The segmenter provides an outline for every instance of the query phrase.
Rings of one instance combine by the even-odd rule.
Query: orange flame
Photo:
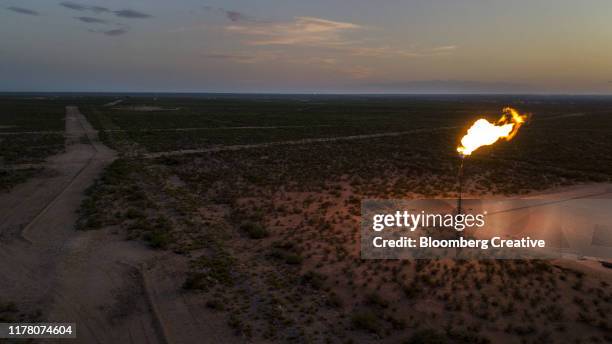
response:
[[[467,156],[479,148],[486,145],[490,145],[503,138],[508,141],[514,137],[520,128],[525,122],[529,115],[520,115],[517,110],[509,107],[503,108],[503,114],[499,120],[494,124],[483,118],[479,119],[468,129],[467,133],[461,140],[461,145],[457,147],[457,151],[464,156]]]

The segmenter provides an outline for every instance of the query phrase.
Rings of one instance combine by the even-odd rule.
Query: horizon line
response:
[[[232,92],[210,91],[0,91],[0,95],[28,95],[51,94],[80,94],[119,95],[125,94],[134,95],[149,95],[153,94],[172,95],[174,94],[179,95],[308,95],[312,96],[321,95],[343,95],[382,96],[386,95],[393,96],[483,96],[604,96],[612,96],[612,93],[571,93],[537,92],[525,93],[503,92],[340,92],[342,91],[330,92],[325,91],[319,92],[305,92],[307,91],[295,92],[270,91],[254,92],[238,91]]]

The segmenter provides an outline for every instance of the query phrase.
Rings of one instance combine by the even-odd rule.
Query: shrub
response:
[[[309,271],[302,276],[301,281],[302,284],[311,286],[314,289],[321,289],[325,280],[327,277],[324,275],[313,271]]]
[[[389,302],[376,293],[370,293],[366,295],[366,304],[379,307],[382,308],[386,308],[389,306]]]
[[[18,309],[15,303],[13,302],[9,302],[5,303],[0,303],[0,313],[13,313],[18,311]]]
[[[144,218],[145,216],[145,214],[141,211],[134,208],[129,208],[126,213],[125,215],[127,219],[137,219]]]
[[[217,299],[211,299],[206,302],[206,307],[216,310],[224,310],[225,306],[224,303]]]
[[[156,248],[163,249],[168,247],[172,240],[170,233],[159,230],[155,230],[146,234],[145,235],[145,239],[151,247]]]
[[[364,330],[369,332],[376,333],[380,330],[378,317],[375,313],[369,310],[361,310],[354,312],[351,316],[351,323],[355,329]]]
[[[284,255],[284,259],[286,263],[292,265],[296,265],[301,264],[301,263],[303,259],[299,254],[293,253],[287,253]]]
[[[205,290],[207,287],[206,273],[190,273],[186,278],[185,282],[183,283],[182,288],[186,290]]]
[[[293,265],[298,265],[302,263],[303,259],[298,253],[292,252],[289,251],[281,248],[276,247],[271,250],[270,257],[274,258],[275,259],[281,260],[288,264]]]
[[[182,287],[188,290],[192,289],[205,290],[218,283],[225,285],[229,285],[233,284],[233,274],[234,260],[231,256],[224,252],[219,252],[212,256],[202,256],[191,262],[192,267],[195,271],[190,272]]]
[[[445,336],[437,331],[433,329],[423,329],[425,330],[420,330],[414,333],[409,340],[405,341],[405,344],[444,344],[448,342]]]
[[[336,308],[342,308],[343,306],[343,302],[342,300],[336,293],[332,292],[328,295],[328,298],[326,304],[331,307]]]
[[[259,224],[251,222],[245,222],[241,224],[240,229],[245,232],[248,236],[249,238],[254,239],[261,239],[269,236],[269,232],[263,227]]]

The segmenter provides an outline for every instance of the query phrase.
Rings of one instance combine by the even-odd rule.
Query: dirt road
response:
[[[454,126],[449,126],[447,127],[414,129],[405,131],[393,132],[387,132],[372,134],[354,135],[333,137],[313,138],[309,138],[294,140],[271,142],[251,144],[235,145],[231,145],[199,149],[189,149],[172,151],[158,152],[145,154],[143,158],[157,158],[165,156],[173,156],[189,154],[226,151],[230,151],[278,146],[289,145],[295,145],[330,142],[360,140],[385,137],[393,137],[425,132],[430,132],[454,129],[459,128]]]
[[[78,343],[164,343],[165,339],[147,301],[143,279],[139,266],[153,256],[153,252],[136,243],[124,241],[106,230],[91,232],[79,232],[74,230],[78,209],[85,190],[115,157],[115,153],[100,142],[95,131],[76,107],[66,107],[66,151],[49,159],[49,172],[17,187],[9,193],[0,195],[0,276],[0,297],[2,302],[14,302],[22,313],[29,314],[28,319],[37,314],[39,321],[77,322]],[[84,134],[89,138],[89,144],[79,140]]]

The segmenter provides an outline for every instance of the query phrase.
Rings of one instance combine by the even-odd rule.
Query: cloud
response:
[[[453,51],[457,49],[457,46],[455,45],[447,45],[443,46],[439,46],[432,49],[431,50],[435,52],[444,52]]]
[[[136,10],[128,9],[114,10],[106,7],[86,5],[86,4],[71,2],[61,2],[60,5],[71,10],[82,12],[90,12],[96,14],[111,14],[118,17],[131,19],[134,18],[138,19],[151,17],[151,15]],[[129,26],[119,23],[114,23],[115,28],[101,29],[89,29],[88,32],[103,34],[107,36],[118,36],[123,35],[129,32]],[[79,16],[74,18],[84,23],[91,24],[111,24],[110,20],[89,16]]]
[[[204,6],[204,10],[210,11],[219,12],[224,14],[226,18],[233,22],[244,22],[242,21],[251,22],[255,22],[256,20],[249,16],[241,12],[230,10],[224,8],[208,6]]]
[[[212,59],[226,60],[239,61],[249,60],[253,58],[253,56],[245,55],[224,54],[218,53],[214,53],[212,54],[208,54],[204,55],[205,58]]]
[[[33,10],[20,7],[12,6],[5,8],[16,13],[27,15],[38,16],[39,14],[39,12]]]
[[[413,46],[408,49],[390,46],[374,46],[368,45],[366,40],[353,38],[355,33],[362,33],[370,28],[358,24],[313,17],[295,17],[292,21],[274,22],[248,21],[239,16],[229,19],[233,22],[224,27],[227,32],[241,36],[244,44],[257,48],[256,52],[244,54],[207,54],[205,58],[241,63],[275,62],[306,66],[330,73],[336,73],[355,79],[362,79],[371,78],[376,74],[373,68],[360,65],[355,65],[353,60],[341,59],[348,56],[412,58],[442,56],[451,54],[458,48],[454,45],[447,45],[421,48]],[[294,47],[307,48],[308,53],[304,56],[303,50],[297,55],[290,50],[284,50],[283,47]],[[270,53],[265,50],[272,47],[276,48],[274,53]],[[217,11],[222,10],[217,8],[206,8]]]
[[[229,32],[247,37],[246,44],[256,46],[271,46],[276,45],[317,47],[338,53],[355,56],[374,57],[389,57],[412,58],[450,55],[458,48],[454,45],[447,45],[428,48],[421,48],[415,47],[407,49],[389,46],[366,46],[363,41],[353,40],[346,36],[350,33],[364,31],[369,28],[354,23],[335,21],[312,17],[296,17],[292,22],[252,22],[228,25],[224,28]]]
[[[129,32],[129,28],[127,27],[119,27],[119,28],[104,30],[90,29],[89,32],[94,33],[104,34],[104,35],[113,37],[114,36],[118,36],[123,35]]]
[[[84,4],[72,2],[61,2],[60,5],[66,8],[77,11],[86,12],[84,11],[91,12],[96,14],[107,13],[111,13],[119,17],[124,18],[135,19],[133,18],[140,19],[148,18],[153,17],[146,13],[130,9],[112,10],[106,7],[98,6],[92,6]]]
[[[207,54],[203,55],[204,58],[218,60],[222,60],[229,61],[237,63],[246,63],[250,64],[265,61],[275,60],[279,58],[278,54],[270,52],[258,52],[260,53],[248,54],[237,54],[215,53]]]
[[[112,11],[116,16],[126,18],[141,18],[143,18],[141,19],[153,17],[151,15],[141,12],[133,10],[127,9],[123,9],[125,10],[120,10]]]
[[[448,46],[444,46],[429,48],[423,48],[401,49],[387,46],[379,47],[362,47],[358,46],[338,47],[337,49],[356,56],[379,57],[401,57],[408,58],[429,57],[450,55],[458,48],[452,44]]]
[[[248,19],[248,17],[241,13],[236,11],[226,11],[226,15],[228,19],[234,22],[243,21],[249,20]]]
[[[92,6],[71,2],[61,2],[60,5],[64,7],[72,10],[81,11],[90,11],[96,13],[106,13],[111,12],[111,10],[105,7],[97,6]]]
[[[61,2],[60,5],[61,6],[74,10],[80,11],[84,11],[88,9],[88,6],[78,4],[69,2]]]
[[[83,17],[75,17],[75,19],[85,23],[90,23],[107,24],[108,22],[107,20],[101,19],[100,18],[81,16]]]
[[[108,36],[117,36],[122,35],[128,32],[128,30],[126,29],[120,28],[122,29],[113,29],[101,32],[104,34]]]
[[[259,21],[250,16],[240,12],[232,10],[228,10],[224,8],[208,6],[203,6],[204,10],[221,14],[229,20],[234,23],[241,22],[248,22],[255,23],[259,22]],[[207,24],[196,24],[198,25],[183,26],[170,30],[170,32],[185,32],[190,31],[201,30],[211,27]]]
[[[342,33],[353,30],[361,29],[362,27],[353,23],[335,21],[312,17],[296,17],[293,22],[275,23],[264,23],[260,22],[240,25],[236,24],[225,27],[227,31],[253,37],[247,43],[251,45],[311,45],[309,46],[335,45],[346,44],[345,40],[341,36]]]

